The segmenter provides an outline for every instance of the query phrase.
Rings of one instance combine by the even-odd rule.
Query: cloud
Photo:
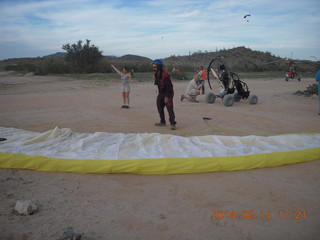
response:
[[[1,36],[0,43],[0,59],[11,57],[18,57],[12,49],[12,56],[7,50],[5,54],[1,50],[9,45],[32,46],[36,55],[43,52],[62,51],[61,46],[66,43],[74,43],[78,40],[90,39],[106,55],[123,55],[128,53],[151,57],[167,57],[171,55],[188,54],[189,51],[206,50],[229,48],[236,46],[249,46],[257,50],[262,49],[273,49],[276,55],[284,49],[295,52],[295,49],[312,48],[314,52],[320,52],[318,41],[320,34],[318,30],[320,23],[320,18],[317,12],[320,7],[320,3],[316,0],[296,1],[273,1],[261,0],[252,2],[248,0],[240,1],[233,0],[219,1],[206,0],[194,1],[188,0],[174,1],[164,0],[156,1],[136,0],[132,1],[116,0],[105,1],[73,0],[68,1],[54,0],[48,0],[42,1],[30,0],[25,2],[7,1],[0,1]],[[248,22],[243,17],[247,13],[252,14]]]

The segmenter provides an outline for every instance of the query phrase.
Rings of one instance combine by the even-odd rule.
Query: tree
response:
[[[102,53],[103,52],[98,50],[100,49],[94,45],[90,45],[90,40],[86,39],[86,44],[82,44],[82,41],[80,40],[75,44],[70,45],[69,43],[62,46],[62,49],[67,51],[66,60],[71,63],[72,66],[76,72],[93,72],[97,70],[99,61],[103,58]]]

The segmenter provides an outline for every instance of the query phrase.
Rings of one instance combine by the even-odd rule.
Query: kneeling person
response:
[[[200,79],[200,78],[197,74],[189,83],[186,89],[186,95],[188,96],[182,95],[181,96],[181,101],[183,101],[183,99],[187,99],[190,102],[197,102],[196,99],[196,97],[200,94],[200,90],[202,87],[204,83],[203,81],[199,86],[198,83]]]

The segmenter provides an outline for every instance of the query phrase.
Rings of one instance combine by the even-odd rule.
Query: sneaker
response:
[[[182,93],[181,98],[181,100],[182,102],[185,97]]]
[[[127,109],[131,108],[129,106],[125,106],[126,110]]]
[[[155,126],[166,126],[166,123],[160,123],[162,122],[158,123],[155,123]]]
[[[126,108],[126,106],[124,105],[122,105],[121,108]]]
[[[175,124],[171,124],[170,127],[171,130],[175,130],[176,129],[176,125]]]

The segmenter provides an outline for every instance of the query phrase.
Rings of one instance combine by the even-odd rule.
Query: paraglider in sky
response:
[[[249,14],[247,14],[243,17],[246,18],[252,16]],[[248,22],[249,22],[248,18],[247,21]]]

